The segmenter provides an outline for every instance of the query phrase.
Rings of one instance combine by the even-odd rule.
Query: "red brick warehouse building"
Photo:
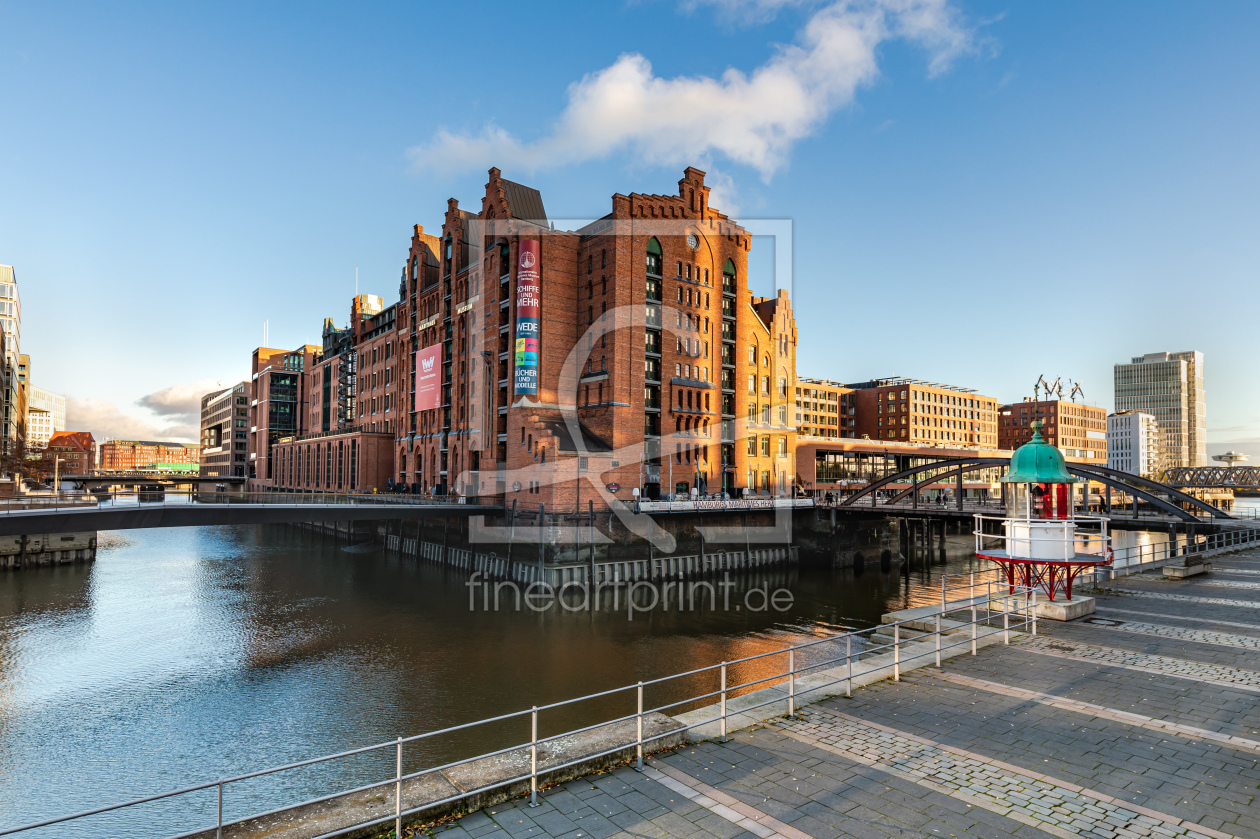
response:
[[[504,179],[492,168],[478,213],[450,200],[439,237],[414,228],[396,303],[369,312],[357,301],[345,331],[326,323],[323,352],[313,358],[304,388],[311,396],[298,433],[277,443],[274,458],[287,446],[297,447],[277,487],[381,490],[377,466],[361,466],[369,434],[392,441],[387,475],[393,482],[428,492],[490,495],[559,511],[644,494],[697,489],[789,493],[794,481],[795,324],[786,292],[758,299],[747,290],[748,231],[709,206],[703,171],[687,169],[675,195],[613,195],[611,213],[576,231],[554,230],[537,190]],[[355,487],[345,478],[347,466],[328,468],[328,442],[339,442],[333,460],[356,453]],[[324,461],[306,455],[307,435],[321,435]]]

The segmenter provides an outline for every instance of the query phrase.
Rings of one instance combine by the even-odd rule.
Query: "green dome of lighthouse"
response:
[[[1078,478],[1068,473],[1063,455],[1057,448],[1047,443],[1040,433],[1044,423],[1040,420],[1036,420],[1030,425],[1033,433],[1031,440],[1013,453],[1008,473],[1000,480],[1004,483],[1049,483],[1062,484],[1078,482]]]

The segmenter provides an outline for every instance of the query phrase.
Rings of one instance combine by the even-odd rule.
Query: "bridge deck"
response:
[[[140,528],[285,523],[315,521],[366,521],[379,520],[464,517],[503,512],[502,506],[476,504],[371,502],[353,503],[209,503],[184,501],[180,503],[113,503],[46,506],[0,511],[0,536],[97,530],[119,530]]]

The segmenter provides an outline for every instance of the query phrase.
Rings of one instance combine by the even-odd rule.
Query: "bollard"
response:
[[[720,687],[721,693],[720,697],[721,713],[721,738],[722,742],[726,742],[727,738],[727,665],[724,660],[721,664],[721,683]]]
[[[1032,630],[1031,635],[1036,636],[1037,634],[1037,614],[1036,591],[1034,588],[1031,593],[1031,610]]]
[[[537,807],[537,742],[538,720],[538,707],[533,705],[531,713],[531,778],[530,807]]]
[[[1003,599],[1003,643],[1009,645],[1009,616],[1010,600],[1009,595]]]
[[[217,785],[217,820],[216,839],[222,839],[223,817],[223,780],[220,778]]]
[[[640,680],[637,684],[637,734],[636,757],[636,771],[643,771],[643,684]]]

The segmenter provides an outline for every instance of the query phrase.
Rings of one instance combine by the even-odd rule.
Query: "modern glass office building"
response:
[[[1127,364],[1116,364],[1114,368],[1115,400],[1116,413],[1138,411],[1155,416],[1160,432],[1160,449],[1163,468],[1207,465],[1205,393],[1203,375],[1203,353],[1195,351],[1150,353],[1134,358]]]

